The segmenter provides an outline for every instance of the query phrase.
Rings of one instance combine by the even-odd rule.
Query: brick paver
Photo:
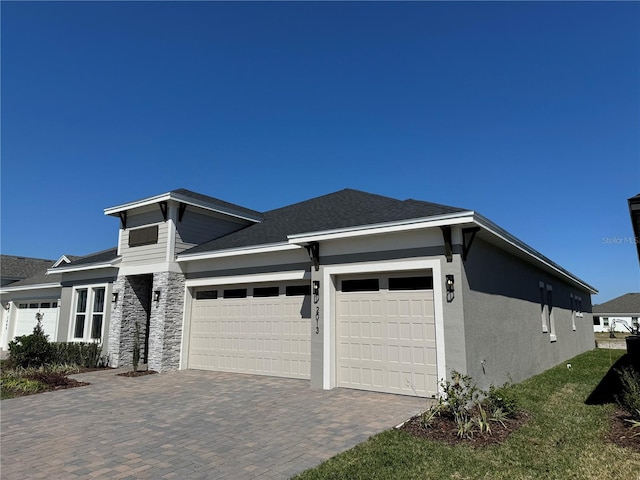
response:
[[[0,404],[1,422],[0,478],[8,480],[31,478],[65,479],[74,478],[97,479],[247,479],[285,479],[358,444],[373,434],[392,427],[424,408],[424,401],[417,398],[344,389],[327,391],[311,389],[308,381],[259,376],[188,370],[132,378],[118,377],[111,371],[82,374],[74,377],[90,382],[90,386],[6,400]]]

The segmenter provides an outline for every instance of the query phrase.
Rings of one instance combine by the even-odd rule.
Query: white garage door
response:
[[[310,372],[310,284],[258,284],[247,286],[234,286],[199,288],[195,292],[192,306],[189,349],[189,368],[309,379]]]
[[[41,314],[41,321],[45,334],[49,335],[49,341],[56,341],[56,334],[58,323],[58,306],[57,301],[53,301],[29,300],[30,301],[17,302],[16,326],[14,336],[28,335],[33,333],[33,330],[37,323],[36,314]]]
[[[420,274],[390,274],[340,278],[337,287],[336,315],[338,360],[337,365],[338,386],[391,393],[426,396],[436,395],[438,388],[433,290],[433,280],[430,273]]]

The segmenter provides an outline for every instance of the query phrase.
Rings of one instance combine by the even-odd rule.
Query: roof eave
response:
[[[302,248],[301,246],[288,243],[275,243],[277,244],[259,245],[219,250],[206,252],[202,252],[187,254],[179,254],[176,258],[177,263],[182,263],[192,261],[211,259],[235,256],[244,255],[264,253],[270,253],[284,251],[296,250]]]
[[[40,284],[26,285],[13,287],[7,286],[0,289],[0,294],[9,293],[20,291],[29,290],[43,289],[54,288],[59,288],[62,286],[60,282],[56,282],[54,283]]]
[[[172,192],[168,192],[163,194],[158,195],[141,200],[120,205],[104,209],[104,215],[116,216],[121,212],[133,209],[156,204],[160,202],[172,200],[178,202],[188,205],[194,206],[218,213],[235,217],[244,220],[255,222],[257,223],[261,221],[260,217],[256,215],[249,215],[245,212],[241,213],[234,210],[225,208],[210,202],[205,202]]]
[[[452,214],[448,214],[389,222],[322,231],[310,232],[288,236],[289,243],[300,245],[304,245],[315,242],[338,239],[343,239],[374,234],[391,233],[402,231],[415,230],[440,226],[458,225],[468,223],[473,223],[474,211],[465,211]]]

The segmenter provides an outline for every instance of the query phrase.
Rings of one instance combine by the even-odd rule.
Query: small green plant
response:
[[[440,399],[437,404],[431,406],[422,414],[420,419],[421,423],[424,428],[430,428],[433,424],[436,418],[440,416],[442,408],[442,402]]]
[[[487,411],[481,406],[483,405],[479,403],[477,406],[478,412],[477,416],[474,417],[474,421],[478,428],[480,432],[486,434],[491,435],[490,420],[488,416]]]
[[[491,412],[494,413],[499,409],[508,417],[513,416],[520,408],[516,393],[513,384],[506,382],[502,386],[498,387],[491,385],[487,394],[486,403]]]
[[[491,415],[490,420],[499,423],[504,427],[506,428],[505,420],[506,421],[511,417],[505,413],[500,407],[497,408],[491,412]]]
[[[640,374],[631,367],[626,367],[618,371],[619,377],[622,384],[622,391],[620,395],[616,395],[616,399],[619,405],[636,420],[640,421]]]
[[[135,324],[134,342],[133,347],[133,357],[132,361],[133,367],[133,371],[137,373],[141,353],[140,348],[140,342],[139,338],[140,334],[139,324],[137,321]]]
[[[52,363],[57,364],[73,364],[87,368],[95,368],[101,366],[102,360],[101,354],[102,350],[102,345],[98,342],[56,342],[51,344],[52,354]]]
[[[31,335],[16,336],[15,340],[11,341],[8,346],[10,359],[12,364],[21,367],[39,367],[51,363],[52,357],[52,349],[48,339],[48,335],[45,335],[41,322],[42,318],[40,314],[36,314],[36,318],[37,322]]]
[[[635,431],[633,430],[638,429],[638,431],[633,434],[632,437],[640,436],[640,421],[639,421],[635,419],[626,419],[625,421],[631,424],[630,429],[630,430]],[[634,415],[638,418],[640,418],[640,410],[636,410],[636,415]]]

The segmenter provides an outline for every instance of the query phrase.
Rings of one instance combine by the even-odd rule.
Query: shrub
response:
[[[490,387],[487,395],[486,402],[491,412],[495,412],[499,410],[501,414],[507,417],[510,417],[516,414],[519,409],[519,405],[515,391],[515,390],[512,384],[507,382],[500,387],[496,387],[492,385]]]
[[[640,420],[640,373],[629,367],[627,367],[618,371],[622,385],[622,391],[620,395],[616,395],[616,399],[619,405],[631,415],[635,420]]]
[[[51,344],[52,350],[52,363],[64,365],[65,364],[76,365],[87,368],[94,368],[100,366],[105,361],[101,356],[102,347],[100,343],[94,342],[59,342]]]
[[[10,360],[13,364],[24,368],[31,367],[39,367],[51,363],[52,357],[52,349],[48,339],[48,335],[45,335],[42,327],[40,317],[31,335],[25,335],[17,337],[8,344]]]

